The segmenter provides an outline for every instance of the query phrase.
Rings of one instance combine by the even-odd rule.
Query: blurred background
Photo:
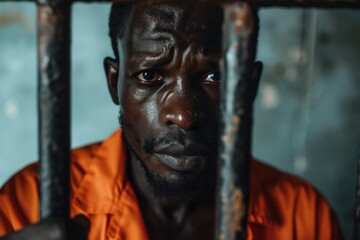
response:
[[[264,62],[264,72],[256,104],[253,152],[254,156],[279,168],[304,178],[316,186],[328,200],[338,215],[346,239],[351,239],[352,233],[357,160],[360,141],[360,16],[357,10],[331,10],[268,8],[260,11],[260,33],[258,51],[258,59]],[[4,183],[11,175],[29,163],[38,159],[37,146],[37,116],[36,83],[37,79],[36,20],[36,6],[29,3],[0,3],[0,186]],[[74,4],[73,8],[72,33],[72,146],[76,147],[103,139],[118,127],[117,120],[118,108],[113,105],[107,91],[102,64],[104,56],[113,56],[107,34],[107,17],[110,5],[106,4]]]

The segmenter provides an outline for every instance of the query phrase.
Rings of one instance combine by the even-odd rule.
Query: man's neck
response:
[[[208,234],[212,237],[212,229],[214,229],[214,207],[215,209],[214,193],[210,192],[202,196],[198,196],[193,198],[164,197],[160,198],[155,196],[153,191],[148,182],[145,170],[139,161],[132,153],[128,154],[127,169],[128,178],[134,189],[141,209],[145,224],[147,227],[150,239],[196,239],[196,236],[204,236],[192,228],[192,223],[200,224],[207,227]],[[175,237],[170,237],[172,235]]]

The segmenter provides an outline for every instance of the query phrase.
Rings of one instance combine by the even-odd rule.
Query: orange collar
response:
[[[118,202],[126,184],[126,152],[124,144],[122,140],[122,130],[120,129],[114,133],[98,147],[90,160],[91,164],[87,172],[83,178],[72,200],[72,203],[86,212],[93,214],[109,214],[114,213]]]

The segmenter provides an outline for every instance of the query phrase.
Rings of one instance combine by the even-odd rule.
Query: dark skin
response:
[[[123,41],[119,41],[119,60],[105,57],[104,64],[109,88],[113,101],[122,106],[124,138],[127,144],[128,166],[128,178],[136,192],[150,239],[160,240],[165,239],[214,239],[214,223],[217,133],[219,114],[220,73],[219,62],[221,55],[221,39],[222,9],[213,4],[196,4],[136,6],[129,30]],[[23,240],[64,240],[64,221],[51,218],[0,239]],[[89,221],[83,216],[78,216],[70,222],[73,239],[84,239],[90,227]],[[249,70],[251,77],[249,87],[251,102],[255,97],[262,67],[262,63],[254,62]],[[149,174],[177,191],[155,191],[149,182]],[[209,184],[201,184],[205,179],[210,179]],[[182,191],[189,186],[196,186],[187,191]],[[183,194],[176,195],[179,190]]]
[[[150,239],[212,239],[214,235],[214,201],[215,181],[204,191],[194,192],[185,198],[181,196],[158,196],[149,184],[146,171],[154,172],[163,181],[176,186],[180,184],[197,184],[196,181],[202,174],[215,179],[217,130],[219,115],[219,105],[220,79],[219,60],[221,56],[221,39],[222,9],[214,5],[196,4],[167,5],[139,6],[135,9],[128,35],[126,35],[120,50],[119,62],[107,57],[104,62],[111,94],[115,103],[120,103],[122,107],[124,136],[127,142],[129,166],[129,177],[137,194]],[[253,67],[251,97],[255,97],[261,67],[261,63],[255,63]],[[171,141],[163,141],[149,150],[145,147],[149,139],[160,139],[171,134]]]

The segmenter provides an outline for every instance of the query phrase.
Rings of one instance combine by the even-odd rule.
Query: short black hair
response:
[[[111,45],[116,59],[118,62],[119,58],[119,54],[117,42],[118,39],[123,39],[126,33],[127,28],[129,19],[131,15],[133,7],[133,4],[115,3],[113,3],[111,7],[109,18],[109,36],[111,41]]]
[[[109,18],[109,35],[111,42],[111,44],[116,60],[119,61],[119,51],[117,43],[118,39],[122,40],[126,34],[127,28],[129,24],[129,20],[132,14],[134,4],[117,3],[113,3],[111,7]],[[253,46],[250,46],[251,50],[250,55],[251,53],[252,59],[250,60],[254,61],[256,56],[257,44],[258,40],[259,26],[258,9],[256,5],[252,1],[248,0],[244,0],[244,2],[247,2],[251,8],[254,15],[254,32],[251,37],[250,42]]]

